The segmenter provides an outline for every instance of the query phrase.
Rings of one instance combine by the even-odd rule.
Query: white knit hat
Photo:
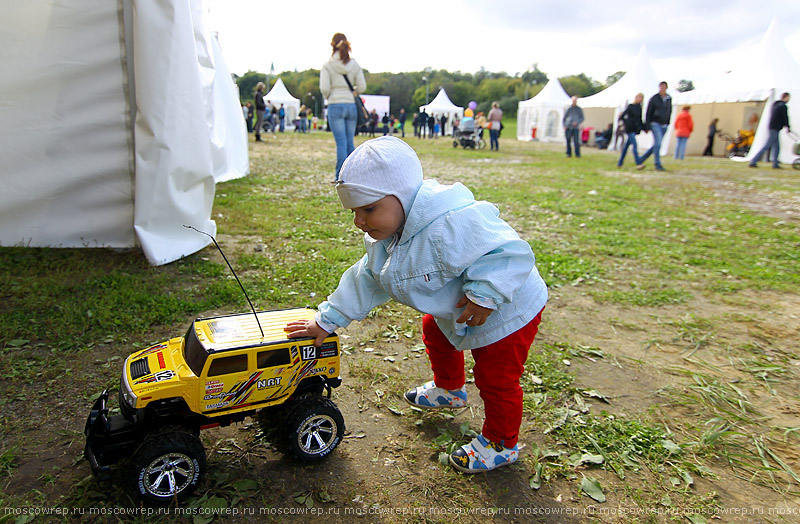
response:
[[[336,188],[344,209],[352,209],[373,203],[389,195],[394,195],[399,199],[407,216],[423,180],[422,166],[414,150],[402,140],[388,135],[366,141],[356,148],[343,163]]]

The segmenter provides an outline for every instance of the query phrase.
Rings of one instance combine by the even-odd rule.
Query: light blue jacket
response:
[[[445,185],[426,179],[417,194],[399,239],[394,236],[379,242],[365,234],[366,255],[344,273],[336,290],[318,307],[317,320],[321,325],[345,327],[353,320],[362,320],[374,308],[392,299],[433,316],[443,333],[458,350],[474,349],[494,343],[525,326],[543,309],[547,300],[547,289],[535,266],[535,258],[530,247],[499,215],[498,209],[488,202],[476,201],[471,191],[461,184]],[[495,305],[496,309],[482,326],[471,327],[455,321],[463,310],[454,306],[465,294],[481,305]]]

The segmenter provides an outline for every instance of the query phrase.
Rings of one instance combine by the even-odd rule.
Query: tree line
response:
[[[409,113],[417,112],[419,107],[432,100],[443,86],[450,100],[458,106],[467,107],[470,101],[477,101],[477,111],[488,113],[492,102],[498,102],[504,113],[510,116],[516,115],[519,102],[535,96],[548,81],[548,76],[534,64],[527,72],[510,75],[504,72],[495,73],[483,69],[475,73],[452,72],[445,70],[435,70],[428,68],[422,71],[397,73],[374,73],[364,70],[367,88],[364,94],[387,95],[391,97],[391,111],[397,113],[401,107]],[[233,75],[234,82],[238,85],[241,102],[252,101],[257,82],[269,82],[267,93],[279,76],[289,92],[317,114],[322,109],[323,100],[319,87],[319,70],[309,69],[301,72],[289,71],[271,75],[251,70],[241,76]],[[568,95],[582,97],[590,96],[608,87],[620,79],[626,72],[618,71],[601,82],[582,74],[562,76],[559,80]],[[691,86],[691,81],[680,81]]]

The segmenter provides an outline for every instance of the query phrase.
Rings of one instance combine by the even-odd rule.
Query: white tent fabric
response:
[[[104,2],[81,9],[63,2],[24,2],[5,10],[0,22],[0,115],[0,173],[3,188],[0,192],[0,245],[69,247],[90,246],[128,247],[134,245],[132,158],[123,68],[120,62],[120,30],[116,3]]]
[[[648,100],[658,91],[659,82],[664,79],[658,77],[653,69],[646,45],[643,44],[634,60],[633,65],[617,82],[595,95],[579,99],[579,104],[587,115],[585,125],[591,125],[596,129],[605,129],[608,123],[612,123],[615,135],[619,117],[639,92],[644,93],[643,114],[643,120],[646,113]],[[638,148],[641,152],[652,145],[652,133],[639,133],[636,140]],[[665,155],[668,149],[671,134],[669,130],[662,141],[661,154]],[[602,109],[610,109],[614,112],[598,112],[595,121],[589,118],[590,111],[586,110],[595,108]],[[676,115],[673,110],[673,120]]]
[[[533,97],[518,104],[517,128],[517,139],[524,141],[534,140],[533,129],[537,130],[535,139],[544,142],[564,141],[565,136],[562,124],[565,109],[570,105],[570,96],[565,92],[557,78],[547,82],[540,92]]]
[[[584,108],[611,108],[616,109],[621,107],[623,111],[628,103],[632,102],[636,94],[640,92],[645,93],[645,103],[658,89],[658,84],[662,79],[657,76],[652,66],[646,46],[642,45],[630,69],[615,83],[597,94],[580,99],[580,106]]]
[[[463,117],[463,107],[457,106],[450,100],[443,87],[440,89],[435,98],[428,104],[419,107],[421,113],[424,109],[429,116],[435,115],[439,118],[442,114],[446,114],[448,118],[446,125],[445,134],[452,134],[452,124],[456,115],[460,118]]]
[[[777,19],[773,19],[761,40],[750,49],[738,53],[737,62],[740,66],[707,86],[703,86],[691,91],[674,96],[675,106],[743,102],[765,102],[754,140],[749,155],[745,158],[738,157],[734,160],[750,160],[766,144],[771,110],[774,102],[779,99],[783,92],[788,92],[796,98],[800,98],[800,66],[787,49]],[[792,150],[793,140],[785,130],[780,133],[780,163],[790,163],[797,157]],[[790,124],[800,127],[800,102],[788,103]]]
[[[291,95],[283,82],[279,77],[272,88],[263,98],[268,105],[274,105],[277,111],[283,103],[285,111],[285,123],[287,129],[294,129],[293,121],[297,118],[300,110],[300,100]]]
[[[217,184],[230,180],[243,177],[249,173],[248,135],[246,125],[237,125],[238,118],[233,114],[242,114],[238,93],[238,86],[233,84],[232,77],[224,61],[217,36],[213,35],[211,42],[213,51],[214,80],[213,89],[213,102],[206,106],[207,112],[207,122],[210,127],[210,139],[214,164],[214,179]]]
[[[215,181],[243,176],[248,168],[243,116],[229,75],[213,52],[214,42],[205,24],[203,0],[123,0],[119,2],[82,3],[43,0],[21,3],[0,17],[0,64],[4,72],[0,80],[0,168],[4,189],[0,194],[0,245],[71,247],[133,247],[138,241],[151,264],[168,263],[208,245],[208,238],[182,227],[186,223],[214,234],[216,226],[210,217]]]

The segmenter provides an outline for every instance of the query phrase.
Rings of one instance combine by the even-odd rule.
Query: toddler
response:
[[[475,384],[485,405],[485,420],[480,435],[451,454],[450,465],[466,473],[476,473],[511,464],[518,459],[518,437],[521,424],[523,394],[519,381],[547,299],[547,289],[536,268],[531,246],[500,218],[497,207],[487,202],[476,201],[471,191],[461,184],[445,185],[423,178],[421,163],[412,148],[398,138],[388,136],[366,141],[354,150],[344,162],[336,189],[344,208],[353,210],[355,226],[364,232],[366,254],[344,273],[336,290],[319,306],[315,321],[296,321],[285,326],[289,337],[314,337],[318,347],[330,332],[365,318],[371,310],[392,298],[423,313],[422,335],[433,373],[433,380],[404,393],[405,401],[422,409],[459,408],[467,404],[463,350],[473,351]]]

